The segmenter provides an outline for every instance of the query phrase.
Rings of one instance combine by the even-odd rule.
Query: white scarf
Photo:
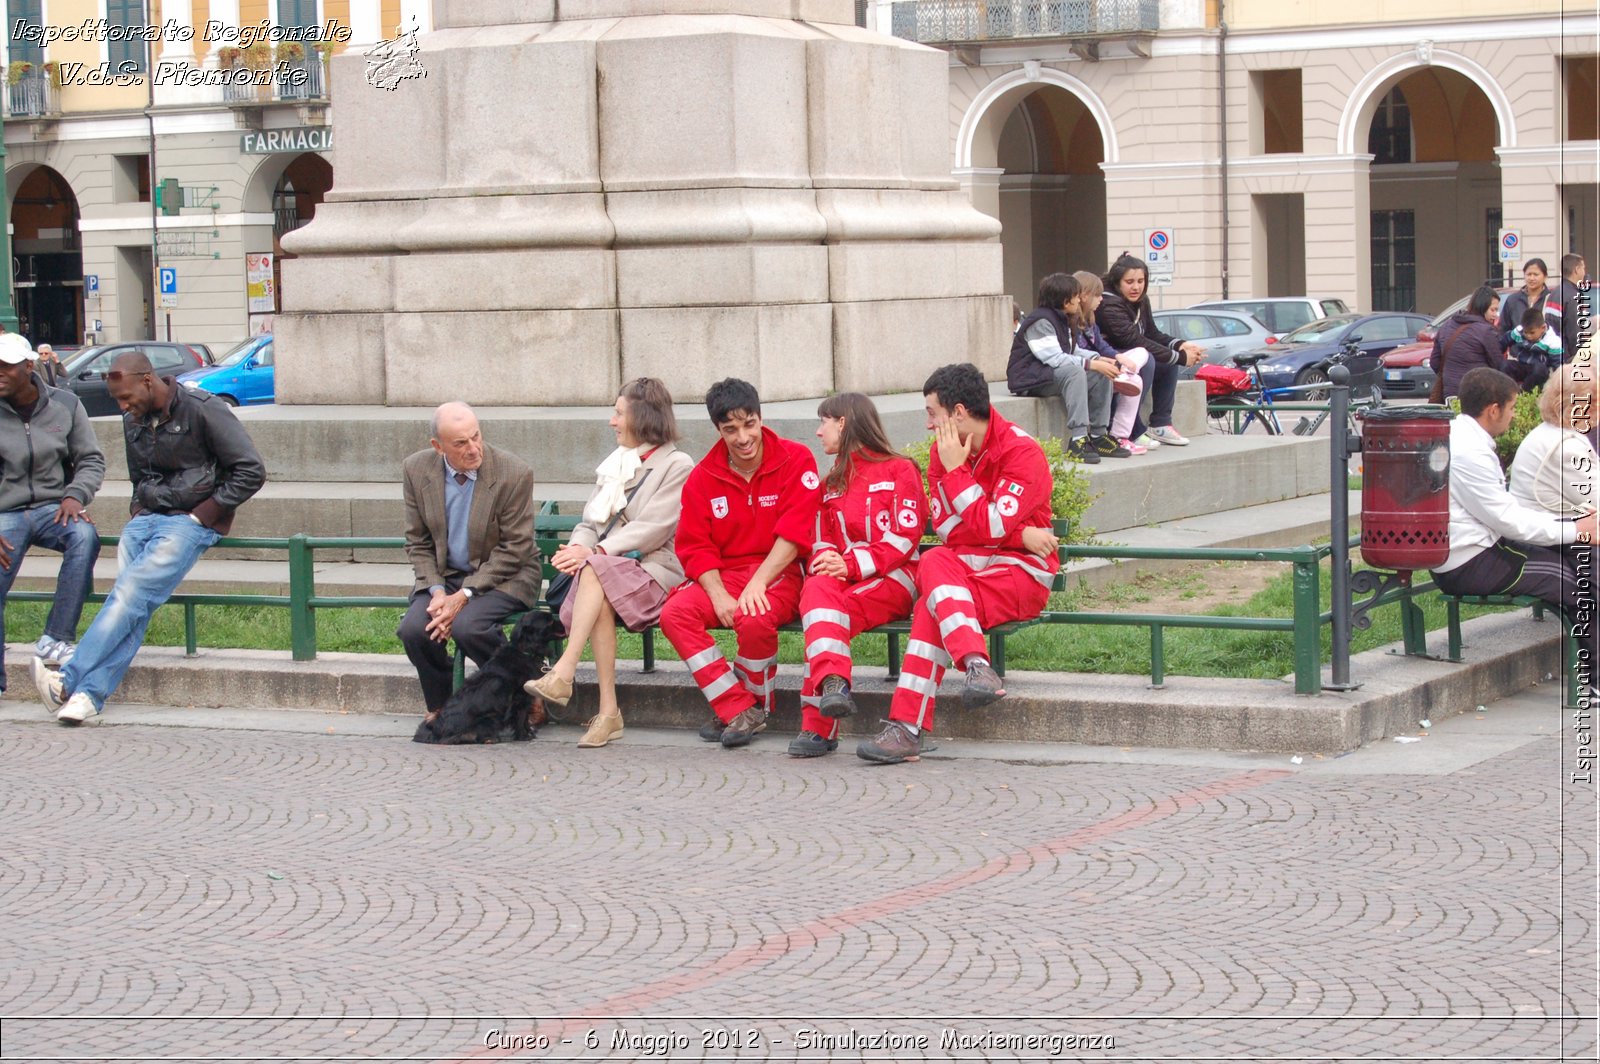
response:
[[[632,448],[619,447],[604,459],[596,468],[596,490],[584,507],[583,516],[585,522],[599,528],[620,512],[625,507],[627,500],[626,486],[642,466],[641,453],[645,447]]]

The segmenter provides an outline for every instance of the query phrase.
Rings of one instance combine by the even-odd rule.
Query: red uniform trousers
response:
[[[802,718],[801,728],[829,740],[837,737],[840,721],[823,716],[819,710],[821,682],[824,677],[836,674],[848,682],[851,678],[850,640],[865,630],[908,617],[913,603],[914,580],[903,568],[890,575],[851,584],[835,577],[808,576],[802,589],[800,616],[804,631],[806,670],[801,692]]]
[[[773,709],[777,669],[778,627],[797,618],[801,584],[797,569],[791,568],[768,586],[767,597],[772,609],[760,616],[736,614],[733,626],[737,643],[737,655],[731,668],[709,632],[720,625],[707,592],[696,582],[685,583],[671,592],[662,610],[659,627],[687,666],[718,718],[726,723],[757,703],[771,713]],[[723,583],[730,595],[737,598],[759,565],[750,565],[742,568],[720,570]]]
[[[913,616],[899,679],[891,701],[890,719],[926,728],[933,727],[935,696],[946,667],[974,653],[988,657],[983,631],[1006,622],[1037,617],[1047,603],[1049,590],[1021,567],[996,561],[981,570],[973,570],[958,557],[959,548],[937,547],[924,551],[919,562],[916,581],[921,595]]]

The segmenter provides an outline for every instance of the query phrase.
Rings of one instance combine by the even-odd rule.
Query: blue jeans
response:
[[[0,536],[12,544],[10,568],[0,566],[0,692],[5,691],[4,648],[5,642],[4,603],[28,548],[34,544],[63,554],[52,606],[43,632],[53,640],[75,641],[84,601],[92,586],[93,567],[99,552],[98,533],[93,524],[85,520],[59,525],[52,522],[59,505],[53,502],[32,508],[0,513]]]
[[[87,694],[98,709],[121,682],[141,644],[152,613],[170,597],[204,551],[221,538],[218,532],[200,525],[186,515],[161,515],[146,513],[133,518],[122,531],[118,551],[119,573],[104,605],[79,642],[76,653],[61,674],[66,694]]]

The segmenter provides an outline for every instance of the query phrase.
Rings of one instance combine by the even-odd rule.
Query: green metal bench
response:
[[[1543,621],[1546,609],[1554,612],[1561,621],[1563,633],[1563,653],[1566,669],[1566,706],[1570,708],[1578,706],[1584,693],[1580,680],[1580,640],[1574,636],[1571,620],[1559,606],[1528,595],[1453,595],[1440,591],[1441,596],[1446,604],[1448,641],[1447,660],[1457,663],[1464,661],[1460,611],[1461,605],[1531,607],[1535,621]]]

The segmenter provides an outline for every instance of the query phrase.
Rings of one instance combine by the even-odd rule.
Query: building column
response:
[[[1518,149],[1496,148],[1501,174],[1502,227],[1521,230],[1521,251],[1508,270],[1520,285],[1521,264],[1530,258],[1544,258],[1554,276],[1559,274],[1559,259],[1567,250],[1562,185],[1594,184],[1600,179],[1600,166],[1592,149],[1573,149],[1566,145],[1554,145],[1549,147]],[[1591,265],[1591,277],[1598,271]]]
[[[229,27],[238,27],[240,18],[239,0],[210,0],[209,18]],[[223,47],[232,46],[234,42],[218,39],[206,43],[207,57],[212,56]]]
[[[960,183],[974,207],[994,218],[1000,218],[999,200],[1000,179],[1005,173],[1004,168],[976,167],[959,167],[952,170],[952,174]]]
[[[381,0],[350,0],[350,26],[352,36],[345,49],[353,51],[365,49],[384,39],[385,29],[381,24]]]
[[[160,11],[163,22],[162,42],[160,46],[160,59],[174,63],[194,65],[196,57],[196,44],[200,43],[203,48],[202,34],[204,27],[194,27],[192,0],[163,0]],[[178,39],[178,35],[166,32],[166,26],[170,22],[178,29],[195,29],[195,39],[187,41]]]

